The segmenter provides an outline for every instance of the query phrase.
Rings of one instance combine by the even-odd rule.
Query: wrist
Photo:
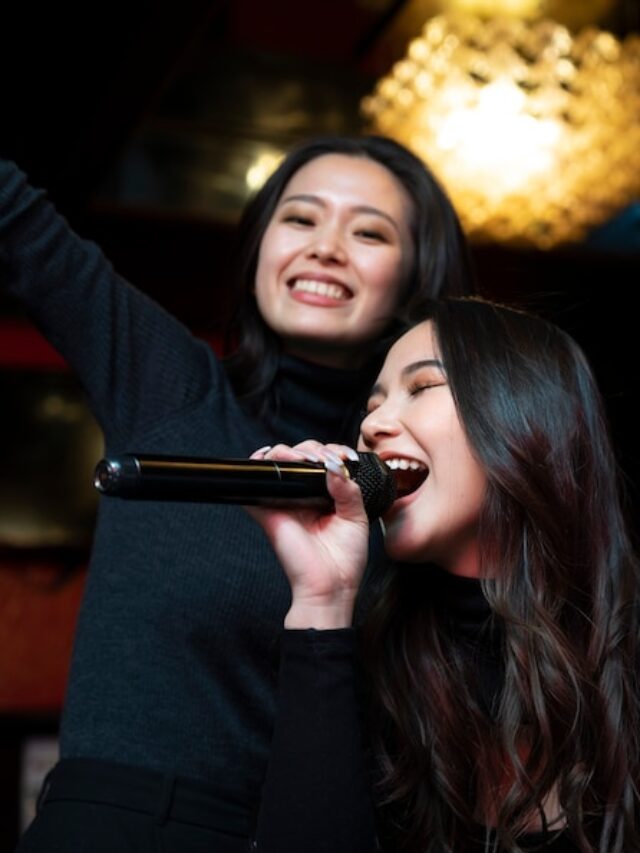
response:
[[[329,599],[306,599],[300,600],[294,599],[284,621],[284,627],[288,629],[312,629],[322,630],[346,628],[352,626],[355,601],[355,594],[351,593]]]

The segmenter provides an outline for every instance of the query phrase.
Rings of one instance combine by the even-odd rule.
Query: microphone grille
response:
[[[369,519],[373,521],[385,512],[392,504],[397,496],[395,481],[390,470],[375,453],[367,452],[360,452],[359,457],[359,462],[346,462],[352,478],[360,487],[363,497],[364,506]]]

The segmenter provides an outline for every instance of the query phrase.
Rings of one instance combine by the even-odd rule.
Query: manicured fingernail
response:
[[[269,445],[266,445],[253,452],[256,453],[264,453],[268,452],[271,448],[273,446]]]
[[[337,464],[342,465],[343,461],[339,456],[332,451],[326,449],[325,453],[326,459],[331,461]]]
[[[359,461],[359,456],[357,452],[352,448],[344,445],[345,452],[348,458],[353,461]]]
[[[324,462],[326,469],[332,473],[340,477],[345,480],[350,479],[349,471],[343,463],[339,461],[337,462],[332,459],[327,458]]]

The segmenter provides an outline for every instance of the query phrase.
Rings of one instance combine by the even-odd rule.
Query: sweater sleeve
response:
[[[282,638],[277,711],[270,756],[257,823],[255,849],[262,853],[371,853],[375,848],[374,820],[372,800],[356,696],[355,633],[352,629],[322,631],[310,630],[285,631]]]
[[[164,309],[119,276],[95,244],[77,236],[49,201],[44,191],[32,188],[14,162],[0,160],[0,287],[17,299],[42,333],[62,355],[84,385],[91,408],[105,432],[127,436],[199,400],[212,383],[212,369],[218,369],[209,347],[195,337]]]

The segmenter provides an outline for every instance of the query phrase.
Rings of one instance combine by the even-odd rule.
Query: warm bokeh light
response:
[[[471,238],[545,247],[577,240],[640,196],[640,38],[631,35],[622,43],[609,33],[590,27],[573,36],[566,28],[549,20],[526,22],[509,17],[487,19],[461,14],[437,15],[426,24],[420,37],[410,43],[406,55],[378,84],[373,94],[363,100],[362,109],[369,129],[406,143],[428,163],[450,193]]]
[[[546,18],[556,20],[568,26],[580,27],[597,23],[610,13],[614,5],[614,0],[440,0],[438,11],[449,12],[459,12],[486,17],[509,15],[528,20]]]
[[[445,7],[452,11],[482,16],[513,15],[519,18],[539,17],[542,13],[543,0],[448,0]]]
[[[247,187],[252,193],[259,190],[283,159],[283,153],[270,150],[261,153],[250,166],[246,173],[245,179]]]

